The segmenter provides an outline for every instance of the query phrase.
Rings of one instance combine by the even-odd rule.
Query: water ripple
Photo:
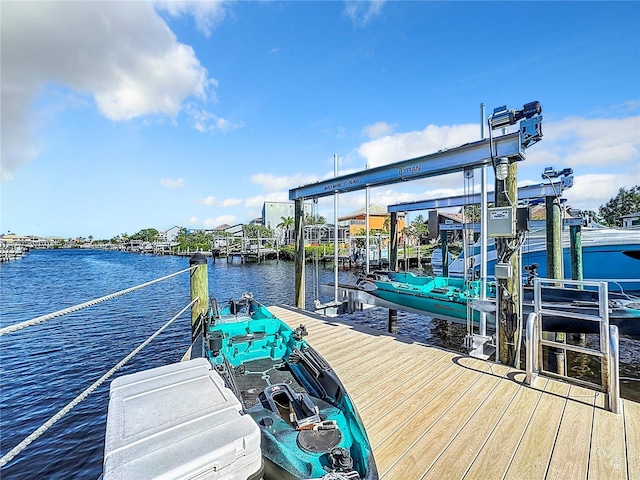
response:
[[[189,278],[184,274],[144,289],[0,338],[0,454],[5,454],[111,368],[173,316],[189,301]],[[148,256],[128,253],[78,250],[34,251],[22,259],[0,265],[0,327],[18,323],[174,273],[189,266],[186,258]],[[84,478],[94,480],[101,475],[109,386],[107,381],[0,472],[2,480],[44,478],[57,479]],[[239,265],[221,260],[209,268],[209,291],[220,301],[238,297],[246,291],[252,292],[259,301],[267,305],[293,304],[294,268],[291,262],[271,262],[261,265]],[[190,318],[187,312],[115,375],[122,375],[178,361],[190,342]],[[399,333],[415,340],[449,348],[459,348],[466,328],[417,315],[398,312]],[[622,375],[638,377],[640,342],[622,338],[621,344]],[[387,327],[387,310],[373,309],[347,316],[343,320],[383,330]],[[307,266],[307,306],[312,304],[316,273],[312,266]],[[322,270],[318,273],[321,284],[333,281],[333,271]],[[356,280],[352,273],[340,272],[340,282],[352,283]]]

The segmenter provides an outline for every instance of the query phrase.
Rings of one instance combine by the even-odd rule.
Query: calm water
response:
[[[147,288],[0,338],[0,455],[5,454],[118,362],[189,302],[189,275],[184,274]],[[34,251],[24,258],[0,265],[0,325],[5,326],[46,314],[173,273],[188,267],[188,258],[160,257],[114,252],[78,250]],[[109,380],[0,471],[1,479],[63,478],[96,479],[101,475]],[[249,291],[261,302],[268,305],[293,303],[294,267],[291,262],[270,262],[260,265],[238,265],[219,261],[214,265],[209,264],[209,288],[212,296],[222,301]],[[190,316],[187,312],[124,367],[116,376],[175,362],[180,359],[190,340]],[[398,332],[415,340],[458,350],[465,333],[465,327],[398,311]],[[640,378],[640,342],[623,338],[621,342],[621,376]],[[342,319],[382,330],[386,329],[387,310],[376,309],[354,314]],[[307,305],[312,305],[316,283],[333,281],[333,270],[307,268]],[[640,401],[640,382],[623,381],[623,396]],[[355,273],[340,272],[340,282],[354,283]],[[581,361],[577,367],[589,372],[591,367]]]

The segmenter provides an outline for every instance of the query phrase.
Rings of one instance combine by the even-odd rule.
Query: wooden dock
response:
[[[330,363],[340,377],[359,410],[374,450],[380,478],[389,480],[434,479],[538,479],[640,480],[640,403],[622,400],[622,414],[616,415],[604,409],[604,394],[542,377],[538,378],[532,388],[524,384],[525,372],[498,364],[469,357],[368,328],[348,325],[288,307],[269,307],[273,313],[294,328],[304,322],[309,332],[308,340]]]

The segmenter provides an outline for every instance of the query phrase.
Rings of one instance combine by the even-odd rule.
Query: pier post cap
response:
[[[202,265],[207,264],[207,260],[205,256],[201,253],[200,252],[196,252],[189,260],[189,265]]]

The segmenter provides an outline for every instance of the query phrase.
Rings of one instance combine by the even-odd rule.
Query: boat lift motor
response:
[[[493,113],[488,120],[491,130],[505,127],[516,124],[521,120],[520,127],[521,147],[526,148],[542,139],[542,115],[541,117],[542,108],[540,102],[536,101],[525,104],[521,110],[513,109],[507,109],[506,105],[495,108]]]

